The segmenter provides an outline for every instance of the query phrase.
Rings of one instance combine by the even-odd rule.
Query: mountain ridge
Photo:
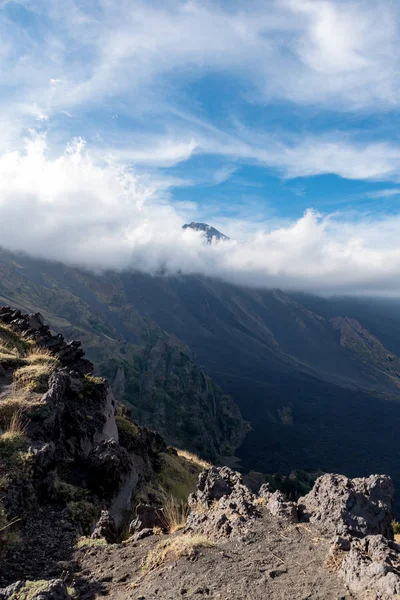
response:
[[[236,453],[243,471],[255,470],[264,473],[280,472],[288,475],[293,470],[342,472],[350,476],[368,475],[370,471],[388,472],[400,482],[400,469],[395,459],[397,442],[393,423],[400,418],[397,360],[382,363],[382,356],[395,354],[376,343],[369,358],[340,342],[342,336],[331,320],[339,315],[328,301],[318,301],[318,306],[327,306],[321,312],[312,310],[311,300],[303,300],[279,290],[257,290],[236,286],[201,276],[154,276],[133,272],[96,274],[67,266],[1,252],[0,257],[0,299],[35,312],[41,306],[47,320],[68,337],[81,337],[98,371],[116,354],[122,362],[107,374],[113,386],[121,382],[121,373],[117,376],[119,367],[125,369],[124,376],[132,369],[138,347],[141,353],[150,340],[174,340],[173,347],[180,348],[202,372],[213,379],[225,394],[230,394],[245,420],[253,426]],[[141,407],[140,398],[134,390],[124,397],[136,411]],[[379,318],[374,319],[374,336],[379,338]]]

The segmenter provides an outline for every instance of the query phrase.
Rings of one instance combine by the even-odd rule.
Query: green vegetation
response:
[[[161,455],[160,469],[157,474],[156,485],[160,488],[169,496],[186,502],[189,494],[195,491],[197,483],[198,476],[202,468],[193,463],[189,463],[186,459],[172,454],[165,453]]]
[[[103,538],[93,539],[89,537],[85,536],[81,536],[77,541],[76,544],[76,548],[80,548],[101,547],[107,545],[107,541]]]
[[[99,394],[103,389],[105,381],[103,377],[96,377],[89,374],[85,374],[83,380],[84,385],[82,395],[86,398],[95,401],[98,397]]]
[[[115,419],[117,426],[119,432],[131,437],[136,437],[139,432],[139,428],[130,420],[125,416],[121,415],[117,415]]]
[[[70,516],[73,521],[81,526],[84,533],[89,533],[90,530],[93,524],[97,519],[99,515],[99,511],[94,504],[86,500],[79,500],[75,501],[71,501],[66,504],[67,509]]]
[[[393,519],[392,524],[394,535],[400,535],[400,522],[394,520]]]
[[[75,503],[81,500],[87,500],[89,496],[89,492],[85,489],[71,484],[64,481],[57,475],[56,475],[54,483],[54,489],[56,493],[58,499],[66,503],[75,502]],[[77,508],[73,506],[72,509]]]

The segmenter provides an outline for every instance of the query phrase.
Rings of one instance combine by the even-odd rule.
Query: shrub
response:
[[[67,509],[70,516],[73,521],[81,526],[84,533],[88,533],[90,530],[93,524],[97,519],[99,510],[92,503],[85,500],[79,500],[77,501],[72,501],[67,503]]]
[[[131,437],[135,437],[138,434],[139,430],[137,426],[125,416],[121,415],[116,415],[115,419],[117,426],[119,432],[122,432]]]
[[[392,523],[393,531],[395,535],[400,535],[400,522],[393,520]]]

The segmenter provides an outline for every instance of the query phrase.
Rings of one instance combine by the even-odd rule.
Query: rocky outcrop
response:
[[[36,581],[19,581],[11,585],[6,588],[0,589],[0,600],[17,600],[21,598],[32,600],[71,600],[72,598],[67,589],[63,581],[59,579],[54,579],[54,580],[34,582]]]
[[[0,322],[10,326],[14,330],[18,332],[23,336],[34,339],[37,345],[47,349],[58,358],[62,365],[68,367],[72,367],[81,374],[89,373],[93,373],[93,367],[92,363],[84,358],[85,354],[81,346],[81,342],[77,341],[65,342],[64,338],[61,334],[53,335],[50,330],[49,326],[45,324],[43,316],[39,313],[29,314],[24,314],[19,310],[15,310],[8,306],[4,306],[0,308]]]
[[[162,512],[159,508],[148,504],[141,503],[136,506],[135,517],[130,524],[129,529],[130,534],[136,534],[142,531],[150,531],[155,528],[164,529],[165,523]]]
[[[80,536],[115,543],[131,521],[140,498],[146,497],[146,488],[158,489],[158,477],[165,476],[162,471],[168,459],[169,476],[173,477],[176,469],[182,477],[187,477],[189,489],[199,471],[176,455],[168,454],[166,444],[160,435],[142,428],[130,418],[129,411],[117,403],[106,380],[92,375],[93,367],[85,358],[79,342],[66,343],[62,337],[52,335],[40,314],[26,315],[5,307],[0,310],[0,323],[8,326],[0,329],[0,341],[12,339],[17,344],[14,355],[22,360],[13,361],[5,374],[0,374],[0,408],[4,398],[17,413],[21,402],[25,412],[23,426],[15,437],[4,438],[0,428],[0,559],[0,584],[4,585],[32,574],[49,579],[62,572],[58,566],[72,551],[76,539]],[[23,395],[10,398],[11,383],[20,367],[36,370],[36,364],[47,366],[44,390],[34,391],[29,387],[23,388]],[[2,534],[14,520],[18,525],[19,543],[8,550]],[[55,584],[41,591],[41,599],[64,598]],[[49,352],[42,352],[37,348],[44,348]]]
[[[350,550],[345,555],[341,564],[340,573],[351,592],[365,600],[391,600],[400,597],[400,546],[380,535],[375,535],[352,541]]]
[[[298,503],[301,519],[312,522],[325,533],[333,535],[363,537],[367,535],[381,534],[389,539],[393,539],[392,520],[392,507],[394,492],[393,484],[391,478],[385,475],[372,475],[367,478],[350,479],[342,475],[326,474],[317,479],[313,488],[307,495],[299,499]]]
[[[209,535],[216,538],[220,537],[237,536],[245,534],[248,521],[259,515],[254,496],[244,484],[241,475],[226,467],[219,468],[213,467],[200,474],[198,484],[197,491],[189,497],[190,512],[188,518],[185,531]]]
[[[91,539],[99,539],[103,538],[109,543],[115,543],[117,539],[117,531],[114,520],[108,510],[103,510],[99,519],[96,524],[93,532],[91,535]]]

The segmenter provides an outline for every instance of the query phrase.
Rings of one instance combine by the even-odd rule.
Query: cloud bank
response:
[[[262,224],[245,239],[207,245],[200,234],[181,228],[189,210],[194,217],[194,206],[174,205],[165,194],[165,190],[151,187],[120,162],[94,159],[82,140],[75,140],[59,157],[49,157],[44,137],[37,136],[27,141],[24,152],[9,152],[0,156],[0,237],[2,246],[13,251],[23,251],[35,256],[92,269],[136,269],[153,274],[158,272],[191,274],[200,273],[244,285],[308,290],[325,293],[381,293],[400,294],[400,215],[370,219],[367,215],[355,221],[340,215],[321,216],[310,210],[299,220],[287,223],[273,230],[268,230],[268,223]]]

